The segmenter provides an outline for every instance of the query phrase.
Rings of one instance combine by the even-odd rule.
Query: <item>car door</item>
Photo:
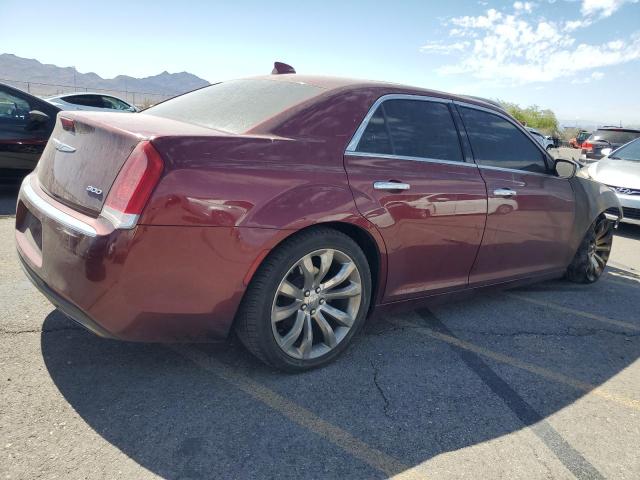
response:
[[[23,175],[34,168],[45,146],[52,131],[58,109],[30,95],[8,86],[0,85],[0,178],[11,178]],[[46,116],[40,115],[36,112],[40,112]]]
[[[407,95],[386,95],[376,102],[351,141],[345,153],[345,166],[358,210],[377,227],[383,237],[387,251],[387,275],[384,302],[396,301],[465,287],[480,244],[485,223],[487,206],[485,185],[475,164],[463,155],[460,138],[450,110],[450,101],[438,98]]]
[[[524,129],[509,117],[498,112],[467,104],[460,103],[457,107],[462,117],[474,157],[487,186],[488,196],[488,214],[482,245],[470,275],[470,285],[493,283],[528,276],[532,274],[564,270],[570,260],[569,241],[573,226],[575,205],[573,190],[568,180],[557,177],[553,171],[551,158],[525,133]]]

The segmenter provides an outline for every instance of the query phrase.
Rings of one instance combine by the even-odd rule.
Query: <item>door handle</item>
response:
[[[375,190],[410,190],[410,184],[406,183],[397,182],[391,181],[376,181],[373,185]]]
[[[509,197],[514,196],[518,193],[516,191],[509,188],[499,188],[493,191],[494,196],[503,197]]]

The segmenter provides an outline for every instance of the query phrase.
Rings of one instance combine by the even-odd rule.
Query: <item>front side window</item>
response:
[[[38,132],[40,132],[46,128],[47,123],[34,121],[29,112],[36,109],[27,99],[20,97],[9,91],[3,89],[0,85],[0,140],[19,140],[38,136]]]
[[[103,107],[106,108],[118,110],[128,110],[132,107],[125,102],[114,97],[108,96],[102,96],[101,98],[103,102]]]
[[[383,102],[372,117],[357,147],[357,151],[362,152],[384,154],[391,153],[395,155],[420,158],[463,162],[463,157],[456,128],[447,105],[443,103],[408,99],[394,99]]]
[[[499,115],[471,108],[460,107],[460,112],[462,116],[475,159],[481,165],[521,170],[539,173],[547,173],[548,169],[543,154],[529,138],[513,124]]]
[[[0,90],[0,120],[7,123],[25,123],[28,119],[28,114],[31,109],[30,105],[27,101],[8,92],[9,91]]]

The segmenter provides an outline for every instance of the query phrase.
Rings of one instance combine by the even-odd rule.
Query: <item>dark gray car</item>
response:
[[[600,159],[610,152],[635,139],[640,137],[640,130],[615,127],[601,127],[592,133],[587,140],[583,141],[581,159],[589,163]]]
[[[0,183],[13,182],[17,179],[23,177],[34,169],[54,127],[59,108],[26,92],[4,84],[0,84]]]

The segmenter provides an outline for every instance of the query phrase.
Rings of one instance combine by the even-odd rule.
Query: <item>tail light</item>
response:
[[[117,176],[108,194],[101,213],[105,217],[117,228],[124,229],[129,229],[134,227],[153,190],[156,186],[162,173],[164,165],[161,157],[150,141],[142,141],[135,147]]]
[[[64,117],[60,117],[60,121],[63,129],[70,132],[75,133],[75,124],[74,120]]]
[[[591,142],[585,141],[582,144],[582,149],[586,151],[592,151],[593,147],[593,145]]]

